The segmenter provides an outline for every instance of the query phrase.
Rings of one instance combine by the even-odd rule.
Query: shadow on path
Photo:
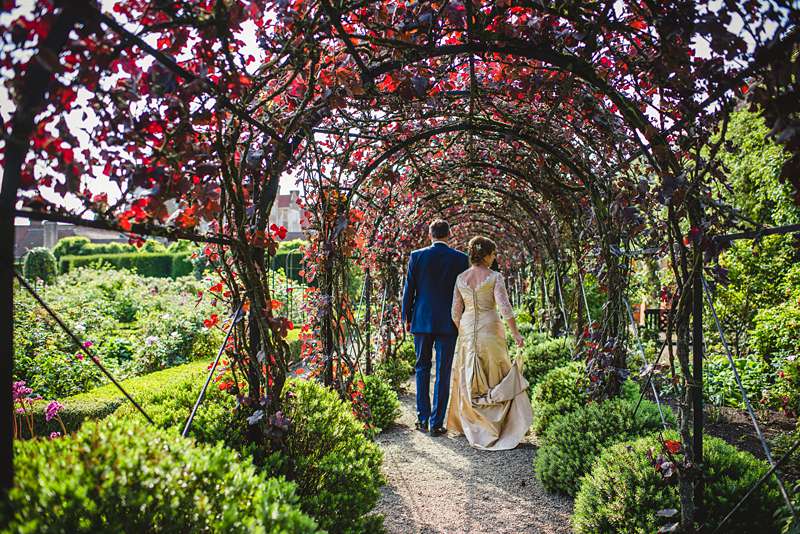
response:
[[[414,429],[415,415],[414,393],[401,395],[402,411],[398,423],[378,436],[377,441],[384,453],[384,472],[387,479],[376,512],[384,514],[387,531],[393,533],[568,533],[572,501],[567,497],[547,493],[535,478],[532,464],[537,449],[527,440],[511,451],[481,451],[471,448],[464,437],[452,435],[433,438]]]

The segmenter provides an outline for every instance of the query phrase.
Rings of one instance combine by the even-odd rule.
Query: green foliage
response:
[[[117,379],[123,379],[168,366],[212,356],[221,344],[224,334],[220,329],[205,329],[202,320],[219,311],[208,298],[197,303],[197,291],[204,287],[186,277],[180,280],[145,278],[123,271],[104,271],[80,269],[60,276],[55,283],[42,289],[42,296],[81,340],[91,343],[91,350]],[[101,385],[105,380],[82,348],[77,347],[48,314],[22,289],[15,292],[14,380],[23,380],[39,394],[47,398],[60,398],[77,394]]]
[[[523,358],[524,363],[523,374],[533,388],[550,370],[564,365],[570,361],[574,344],[574,339],[566,337],[562,338],[550,339],[531,345],[527,340],[524,347],[518,349],[517,356]]]
[[[575,361],[547,372],[532,392],[533,428],[537,434],[543,434],[556,417],[572,412],[585,405],[589,402],[588,389],[589,384],[584,362]],[[621,397],[638,400],[639,390],[638,385],[630,379],[623,384]]]
[[[257,473],[252,465],[240,461],[235,453],[221,446],[202,446],[135,420],[110,420],[100,423],[86,424],[76,435],[50,440],[32,440],[15,443],[15,485],[10,494],[10,521],[8,532],[149,532],[155,530],[169,532],[316,532],[316,524],[299,510],[293,484],[278,478],[267,478]]]
[[[598,403],[591,403],[565,415],[556,417],[545,433],[541,441],[542,445],[536,454],[535,465],[536,475],[546,489],[555,492],[561,492],[574,496],[579,489],[581,477],[589,471],[592,464],[604,449],[616,443],[632,439],[658,430],[662,425],[657,405],[647,400],[643,400],[634,418],[635,401],[620,398]],[[667,410],[666,416],[669,420],[673,420],[671,411]]]
[[[56,260],[50,250],[44,247],[37,247],[28,251],[25,256],[23,262],[23,275],[30,281],[35,281],[40,280],[46,284],[53,283],[57,275]]]
[[[148,403],[157,403],[162,396],[174,394],[186,388],[194,388],[195,397],[207,373],[208,362],[193,362],[193,363],[122,381],[121,384],[134,399],[145,407],[149,415],[154,416],[147,407]],[[69,432],[77,430],[84,421],[102,419],[130,403],[113,383],[95,389],[59,400],[65,406],[59,414]],[[36,413],[34,418],[36,435],[45,436],[54,431],[61,431],[55,420],[46,421],[44,413],[47,402],[40,402],[35,405]],[[189,411],[186,409],[174,414],[176,418],[183,418],[184,423]],[[142,417],[131,405],[128,411],[138,417]]]
[[[571,412],[584,405],[588,400],[587,390],[589,385],[585,366],[582,362],[573,362],[547,372],[540,382],[533,389],[532,397],[533,417],[533,428],[536,433],[542,434],[556,416]]]
[[[370,409],[370,416],[369,423],[375,427],[375,431],[379,432],[389,427],[400,415],[400,404],[397,394],[390,383],[377,375],[369,375],[363,377],[364,387],[364,399]]]
[[[81,255],[83,250],[86,246],[91,244],[91,242],[88,238],[80,236],[73,236],[69,237],[66,237],[59,240],[54,247],[52,252],[56,259],[59,260],[64,256],[69,255]]]
[[[65,273],[80,267],[92,267],[100,265],[107,265],[115,269],[124,269],[133,271],[142,276],[151,277],[173,277],[173,254],[163,253],[134,252],[136,253],[103,254],[98,254],[82,256],[65,256],[60,259],[60,272]]]
[[[662,449],[658,436],[647,436],[632,442],[623,442],[605,450],[594,464],[590,472],[583,480],[576,498],[572,523],[576,534],[626,533],[649,534],[656,532],[665,522],[655,515],[660,509],[679,509],[677,485],[664,480],[648,456],[650,450],[655,455],[660,454]],[[746,452],[739,451],[718,438],[707,436],[704,441],[704,461],[706,480],[705,502],[708,526],[700,532],[710,532],[768,469],[767,465]],[[777,532],[778,528],[774,515],[780,504],[780,498],[772,478],[752,495],[726,525],[725,532]],[[665,439],[678,440],[676,432],[665,433]]]
[[[394,358],[390,358],[378,364],[375,375],[380,377],[388,383],[394,391],[402,391],[414,371],[413,365],[398,355]]]
[[[731,150],[721,150],[718,156],[726,167],[729,189],[720,189],[721,194],[748,218],[766,226],[790,224],[800,221],[800,209],[793,202],[791,185],[780,180],[781,168],[788,155],[781,146],[769,137],[769,131],[759,113],[742,110],[731,113],[726,135]]]
[[[191,241],[182,239],[181,240],[175,241],[169,244],[166,250],[170,253],[175,254],[185,253],[190,254],[199,249],[198,245]]]
[[[272,259],[271,265],[274,270],[282,269],[290,279],[302,283],[306,281],[299,273],[304,268],[302,262],[304,254],[296,250],[291,249],[287,250],[283,250],[279,249],[276,254]]]
[[[720,263],[727,271],[728,283],[717,287],[715,291],[715,307],[723,327],[737,355],[743,354],[746,343],[746,334],[753,326],[753,321],[760,310],[765,310],[784,303],[794,288],[791,275],[795,262],[795,251],[791,235],[774,235],[765,237],[757,242],[747,240],[737,241],[720,256]],[[706,324],[713,325],[713,319],[709,316]],[[716,339],[716,333],[712,331],[710,339]]]
[[[787,301],[775,306],[759,310],[754,319],[754,328],[749,332],[753,351],[765,361],[770,361],[777,358],[800,354],[800,305],[795,301]]]
[[[730,366],[727,356],[719,353],[710,353],[704,360],[703,365],[704,371],[703,384],[704,396],[712,403],[718,406],[730,406],[744,408],[744,402]],[[739,376],[751,402],[757,402],[768,397],[772,372],[769,365],[759,358],[753,357],[742,357],[734,360]]]
[[[303,247],[308,245],[308,241],[301,239],[295,239],[293,240],[283,241],[279,244],[278,249],[279,252],[299,251]]]
[[[192,262],[192,253],[188,252],[181,252],[175,253],[170,250],[172,257],[171,276],[174,278],[191,275],[194,273],[194,265]]]
[[[380,471],[382,452],[363,432],[363,426],[351,412],[349,405],[341,400],[335,392],[313,381],[290,380],[286,385],[283,408],[291,423],[284,453],[277,459],[276,468],[296,483],[303,510],[317,520],[321,528],[334,532],[352,532],[363,531],[376,520],[367,516],[378,500],[383,479]]]
[[[239,408],[234,395],[220,389],[217,383],[212,381],[206,391],[203,401],[193,419],[189,434],[199,442],[211,444],[222,443],[234,450],[241,451],[245,449],[247,423],[246,417]],[[176,375],[169,381],[160,386],[156,384],[143,396],[142,407],[159,428],[172,429],[176,434],[182,432],[203,385],[208,369],[196,367],[198,371],[180,376]],[[114,417],[142,417],[130,403],[125,403],[114,413]]]
[[[409,335],[397,348],[396,353],[397,357],[402,359],[410,364],[411,368],[414,369],[416,362],[416,352],[413,340]]]

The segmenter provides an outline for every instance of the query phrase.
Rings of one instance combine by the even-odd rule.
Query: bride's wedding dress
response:
[[[498,305],[504,319],[511,317],[513,312],[502,277],[493,270],[483,282],[472,288],[466,283],[466,271],[457,278],[452,305],[452,317],[459,330],[452,373],[451,392],[447,422],[447,429],[463,433],[473,447],[488,450],[502,450],[515,448],[532,424],[532,411],[527,392],[528,384],[521,372],[520,363],[510,361],[504,328],[497,310]]]

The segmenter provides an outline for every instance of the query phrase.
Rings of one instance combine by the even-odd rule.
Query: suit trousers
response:
[[[420,333],[414,335],[416,358],[415,370],[416,374],[416,399],[418,420],[424,426],[429,426],[430,429],[442,427],[444,425],[450,393],[451,371],[456,342],[458,334],[442,334]],[[436,372],[432,407],[430,396],[430,378],[434,348],[436,353]]]

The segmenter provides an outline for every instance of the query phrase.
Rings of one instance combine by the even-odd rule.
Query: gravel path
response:
[[[568,533],[572,502],[569,498],[547,493],[535,479],[532,463],[537,450],[528,438],[514,450],[493,452],[481,451],[471,448],[464,437],[452,435],[433,438],[414,429],[415,405],[413,392],[401,395],[402,413],[396,424],[378,436],[377,441],[384,452],[384,472],[387,479],[376,512],[384,514],[386,530],[391,533]]]

